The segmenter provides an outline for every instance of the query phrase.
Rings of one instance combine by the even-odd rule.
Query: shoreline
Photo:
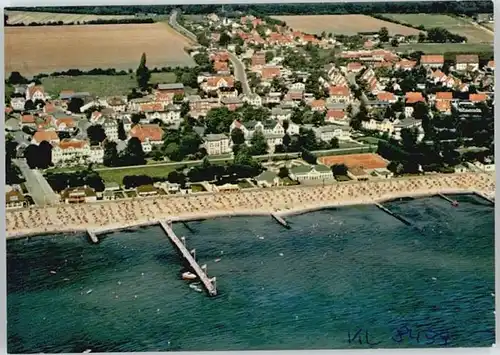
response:
[[[265,209],[261,210],[224,210],[208,212],[194,212],[183,214],[176,216],[163,216],[153,219],[139,220],[124,224],[122,223],[115,223],[102,226],[76,226],[69,228],[58,229],[44,228],[39,228],[6,233],[6,239],[8,240],[50,235],[69,234],[86,234],[90,231],[97,235],[105,235],[124,230],[134,230],[145,227],[158,225],[160,220],[169,220],[173,223],[181,223],[226,217],[241,217],[246,216],[250,217],[265,216],[271,217],[272,213],[284,218],[313,212],[328,209],[334,208],[364,205],[375,205],[378,203],[382,203],[404,198],[418,198],[442,195],[474,195],[480,197],[493,203],[486,192],[468,188],[440,188],[423,191],[404,191],[398,193],[394,192],[383,194],[375,198],[353,198],[348,200],[333,202],[319,201],[293,208],[270,210]]]

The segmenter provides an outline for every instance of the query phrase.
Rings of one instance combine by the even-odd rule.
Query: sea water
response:
[[[387,202],[385,206],[412,222],[411,227],[371,205],[336,208],[288,217],[292,229],[287,230],[268,217],[234,217],[173,224],[177,236],[185,236],[188,248],[195,248],[199,264],[207,264],[209,277],[216,276],[219,295],[211,298],[190,288],[187,281],[181,280],[182,261],[159,226],[113,233],[101,238],[100,244],[92,245],[84,235],[44,236],[8,241],[7,246],[8,276],[8,352],[25,353],[54,352],[81,352],[87,349],[97,352],[299,349],[448,346],[453,347],[490,346],[494,341],[494,207],[480,198],[471,195],[453,196],[461,205],[453,207],[443,199],[433,197]]]

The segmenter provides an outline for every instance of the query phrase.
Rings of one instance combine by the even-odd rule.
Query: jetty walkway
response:
[[[195,259],[187,249],[186,247],[176,235],[170,225],[171,224],[161,221],[159,223],[169,238],[181,253],[184,258],[189,264],[196,274],[210,296],[217,296],[217,291],[215,282],[216,280],[215,278],[209,279],[207,275],[198,264]]]

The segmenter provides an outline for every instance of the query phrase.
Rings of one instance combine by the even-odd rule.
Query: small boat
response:
[[[90,289],[85,293],[88,294],[92,293],[92,291],[94,290]]]
[[[221,260],[222,259],[218,258],[214,260],[216,263],[220,262]]]
[[[182,278],[185,280],[193,280],[197,278],[198,277],[194,274],[190,272],[185,272],[182,274]]]
[[[84,353],[90,353],[91,351],[91,349],[88,349],[83,352]]]
[[[198,284],[191,284],[188,286],[192,289],[193,289],[198,292],[203,292],[202,288],[200,288]]]
[[[56,274],[56,271],[52,270],[49,272],[52,274]]]
[[[454,200],[455,201],[451,201],[453,202],[451,203],[453,207],[458,207],[459,205],[458,201]]]

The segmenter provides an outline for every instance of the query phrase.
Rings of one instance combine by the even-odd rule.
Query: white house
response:
[[[291,116],[292,116],[292,112],[291,110],[283,109],[276,107],[271,110],[271,118],[277,120],[281,122],[284,120],[290,120]]]
[[[390,120],[386,119],[385,119],[381,121],[373,119],[368,120],[370,121],[363,121],[362,123],[362,127],[367,130],[371,130],[375,131],[386,132],[390,134],[392,134],[394,130],[394,126],[392,122]]]
[[[349,140],[351,137],[350,131],[351,131],[350,127],[341,126],[335,125],[328,125],[324,126],[321,126],[313,129],[316,136],[319,140],[326,142],[330,142],[334,138],[341,140]]]
[[[116,120],[110,119],[106,119],[102,125],[103,128],[105,132],[107,139],[111,141],[118,141],[118,124]]]
[[[230,144],[230,140],[228,136],[224,134],[207,134],[204,138],[204,143],[203,145],[207,151],[208,155],[219,155],[226,154],[231,152]]]
[[[16,111],[23,111],[25,107],[25,98],[21,97],[15,97],[10,100],[11,107]]]
[[[43,86],[38,86],[33,83],[30,83],[26,89],[25,97],[26,95],[26,100],[30,100],[34,102],[38,100],[46,101],[46,97]]]
[[[332,171],[330,168],[324,165],[316,165],[310,166],[306,165],[302,165],[290,169],[289,175],[291,179],[301,182],[306,181],[321,181],[330,180],[334,178]]]
[[[252,106],[254,106],[258,107],[262,106],[262,99],[259,95],[255,94],[251,94],[247,96],[244,96],[242,100]]]

